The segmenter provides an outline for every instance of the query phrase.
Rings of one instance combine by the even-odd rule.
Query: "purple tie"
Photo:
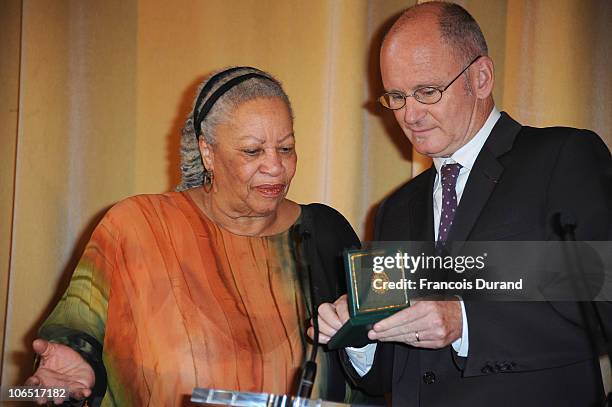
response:
[[[446,241],[452,225],[454,216],[457,208],[457,197],[455,188],[459,172],[461,168],[461,164],[447,164],[442,166],[441,170],[442,198],[442,204],[440,216],[440,221],[438,231],[438,244],[443,243]]]

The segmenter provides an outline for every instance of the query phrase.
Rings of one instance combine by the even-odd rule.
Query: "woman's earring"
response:
[[[209,193],[212,189],[214,178],[214,172],[211,170],[205,170],[203,184],[204,192]]]

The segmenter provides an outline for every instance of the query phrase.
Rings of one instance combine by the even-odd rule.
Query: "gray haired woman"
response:
[[[305,323],[319,303],[332,301],[344,292],[341,252],[360,243],[348,222],[334,209],[320,204],[300,205],[285,198],[297,165],[291,105],[279,82],[269,74],[251,67],[236,67],[217,72],[202,84],[181,135],[182,181],[176,192],[130,197],[110,209],[94,232],[64,296],[40,329],[40,336],[32,346],[41,359],[38,368],[26,383],[46,387],[67,387],[74,399],[88,398],[91,405],[183,405],[195,387],[294,394],[299,370],[306,358],[317,356],[305,334]],[[343,400],[345,384],[334,353],[318,352],[319,371],[312,396]]]

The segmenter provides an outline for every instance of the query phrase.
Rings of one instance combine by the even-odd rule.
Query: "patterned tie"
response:
[[[462,166],[459,163],[443,165],[441,169],[442,199],[442,206],[440,216],[440,221],[438,231],[437,245],[442,244],[446,241],[452,225],[454,216],[457,208],[457,197],[455,188],[459,172]]]

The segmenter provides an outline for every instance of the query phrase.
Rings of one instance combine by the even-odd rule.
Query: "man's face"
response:
[[[456,60],[446,45],[441,42],[437,28],[431,28],[429,23],[409,25],[386,39],[381,50],[381,73],[385,91],[397,91],[410,96],[418,88],[428,86],[443,88],[465,67],[465,62]],[[432,105],[423,104],[410,97],[406,101],[406,105],[402,108],[394,111],[396,120],[414,147],[419,153],[432,157],[442,157],[451,155],[470,140],[475,135],[474,123],[477,98],[471,91],[466,74],[463,74],[444,92],[440,101]],[[472,67],[466,71],[470,76]]]

